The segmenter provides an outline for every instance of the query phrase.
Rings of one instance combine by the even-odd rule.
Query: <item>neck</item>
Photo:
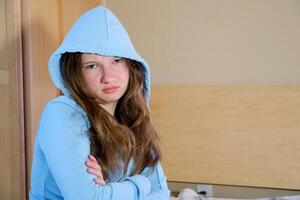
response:
[[[99,104],[101,107],[113,116],[114,116],[116,105],[116,103],[110,103],[108,104]]]

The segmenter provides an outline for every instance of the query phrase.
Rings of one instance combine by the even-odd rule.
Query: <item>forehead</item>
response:
[[[96,61],[94,62],[109,61],[114,59],[117,57],[111,56],[104,56],[96,54],[92,54],[85,53],[81,54],[81,59],[83,63],[85,62]]]

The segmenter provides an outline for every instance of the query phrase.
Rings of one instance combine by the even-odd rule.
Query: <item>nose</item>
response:
[[[109,65],[105,65],[104,67],[103,65],[101,76],[101,83],[106,84],[112,83],[114,80],[115,79],[112,67]]]

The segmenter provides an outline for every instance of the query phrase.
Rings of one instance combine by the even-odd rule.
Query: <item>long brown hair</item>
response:
[[[127,89],[124,95],[118,101],[115,112],[115,116],[112,116],[99,105],[94,97],[89,96],[86,92],[86,86],[84,82],[81,67],[81,53],[78,52],[74,53],[64,53],[61,58],[60,62],[61,66],[61,72],[65,87],[69,90],[71,95],[87,114],[90,125],[89,133],[91,153],[96,157],[102,169],[102,173],[105,179],[121,168],[121,163],[125,164],[123,173],[127,172],[130,159],[134,159],[134,167],[130,172],[131,175],[142,172],[147,167],[154,166],[161,158],[161,153],[158,136],[152,124],[148,106],[144,94],[144,76],[142,64],[134,60],[125,59],[129,72],[129,81]]]

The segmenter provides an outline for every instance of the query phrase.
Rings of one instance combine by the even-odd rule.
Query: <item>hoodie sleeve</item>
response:
[[[169,192],[166,180],[166,176],[165,176],[160,162],[159,162],[152,168],[146,168],[143,172],[142,174],[150,180],[151,184],[151,191],[145,198],[145,200],[168,200],[170,196],[170,192]]]
[[[41,149],[44,155],[50,171],[61,193],[65,200],[113,200],[124,199],[124,197],[129,200],[142,200],[150,191],[150,184],[149,179],[142,175],[136,175],[117,183],[111,183],[104,186],[96,185],[93,180],[94,176],[87,173],[87,167],[85,166],[85,162],[90,152],[90,145],[89,140],[86,134],[87,128],[86,122],[82,115],[74,107],[62,102],[50,102],[43,111],[38,131],[37,142]],[[141,187],[142,185],[149,186],[147,187]]]

